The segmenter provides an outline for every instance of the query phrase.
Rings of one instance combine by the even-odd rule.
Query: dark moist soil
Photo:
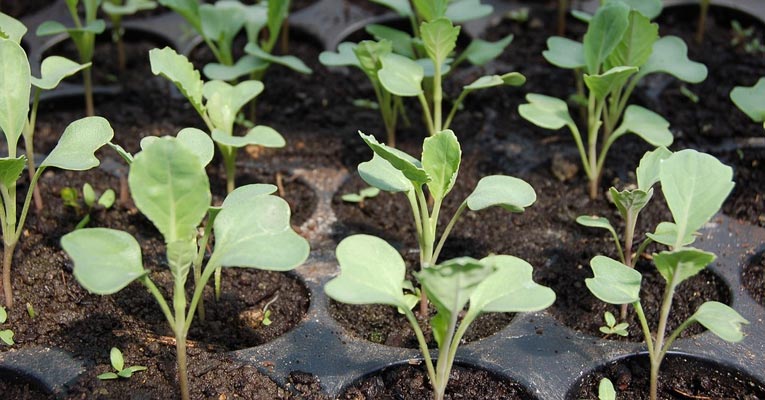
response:
[[[73,209],[64,207],[58,195],[64,186],[80,188],[84,182],[91,182],[97,191],[119,187],[119,179],[99,169],[82,173],[68,172],[46,172],[40,182],[47,208],[41,214],[31,213],[15,258],[13,281],[17,306],[9,311],[9,321],[15,333],[16,349],[32,346],[58,347],[71,353],[85,364],[88,373],[82,382],[84,393],[90,393],[91,378],[108,369],[108,355],[110,347],[120,347],[129,363],[147,366],[151,372],[131,380],[135,392],[147,391],[147,398],[160,398],[176,390],[173,335],[155,301],[140,284],[134,283],[113,296],[89,295],[71,276],[72,263],[59,246],[60,237],[73,229],[81,216]],[[288,331],[303,319],[310,300],[307,290],[299,280],[286,274],[244,269],[224,269],[222,282],[223,292],[220,302],[213,301],[212,285],[205,290],[205,301],[208,319],[204,322],[196,318],[189,335],[192,370],[199,368],[192,376],[192,388],[206,398],[213,390],[242,395],[248,387],[261,386],[251,398],[283,398],[283,391],[249,367],[227,360],[225,355],[209,354],[250,347],[270,341]],[[124,230],[134,235],[141,245],[145,267],[151,270],[151,276],[166,298],[172,287],[172,278],[165,265],[162,238],[147,219],[135,210],[117,206],[107,211],[94,211],[89,227],[106,227]],[[268,326],[261,325],[264,304],[278,296],[270,307],[272,324]],[[96,398],[123,398],[124,392],[104,383],[101,387],[112,394]],[[231,379],[230,369],[240,370],[244,380]],[[27,303],[38,313],[34,320],[27,315]],[[192,288],[191,282],[187,288],[188,299]],[[205,366],[194,365],[197,359]]]
[[[54,4],[57,0],[0,0],[0,11],[17,19],[28,16],[37,12],[48,6]]]
[[[757,303],[764,307],[765,307],[765,253],[758,253],[750,258],[748,262],[743,269],[742,276],[742,282],[747,291],[754,299]]]
[[[387,368],[379,373],[364,379],[346,391],[340,398],[344,400],[391,400],[395,399],[408,400],[418,400],[432,398],[433,394],[424,363],[417,366],[404,365]],[[486,371],[469,368],[457,365],[452,369],[446,391],[445,399],[483,400],[488,399],[534,399],[530,392],[519,384],[510,380],[498,377]]]
[[[660,371],[658,393],[658,398],[672,400],[703,399],[729,399],[752,400],[765,398],[765,388],[755,380],[733,370],[701,360],[674,355],[669,355],[664,361]],[[650,368],[648,357],[641,355],[620,360],[584,377],[578,387],[569,392],[567,399],[590,399],[597,398],[599,381],[605,377],[611,380],[617,392],[617,398],[627,400],[648,399]]]

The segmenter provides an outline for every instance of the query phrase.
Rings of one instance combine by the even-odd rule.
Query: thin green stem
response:
[[[422,241],[423,239],[423,227],[421,217],[419,211],[419,206],[417,203],[417,199],[414,191],[405,192],[410,205],[412,211],[416,229],[418,238],[418,243],[422,249],[424,245]]]
[[[694,321],[689,319],[685,321],[673,331],[671,335],[667,338],[664,345],[659,354],[659,359],[663,360],[673,343],[679,336],[681,333],[694,323]]]
[[[649,244],[650,245],[654,241],[651,239],[646,237],[639,247],[638,248],[638,249],[634,254],[635,265],[639,258],[645,251],[645,250]]]
[[[185,320],[184,331],[188,332],[191,323],[193,319],[193,314],[201,299],[206,285],[217,266],[217,258],[215,253],[213,253],[203,271],[202,275],[198,284],[195,284],[195,288]]]
[[[436,133],[441,131],[443,124],[442,115],[442,111],[443,91],[442,87],[441,64],[434,63],[435,70],[434,75],[433,95],[434,115],[434,121],[433,125]]]
[[[172,330],[175,331],[176,327],[176,323],[175,318],[167,302],[162,294],[154,283],[147,274],[140,278],[139,280],[148,290],[151,295],[155,298]]]
[[[22,209],[17,227],[14,234],[14,241],[18,241],[22,232],[28,213],[30,205],[33,195],[33,191],[36,186],[39,179],[46,167],[43,166],[37,170],[29,185]],[[11,191],[14,206],[13,207],[14,214],[12,219],[10,217],[8,223],[16,224],[15,207],[16,187],[14,185]]]
[[[651,361],[653,361],[656,356],[651,332],[641,303],[637,301],[638,302],[632,303],[638,317],[644,337]]]
[[[176,340],[177,360],[180,390],[182,399],[186,400],[190,399],[187,369],[186,350],[186,337],[188,330],[186,327],[186,297],[184,283],[182,279],[176,279],[173,292],[173,303],[176,322],[174,331]]]
[[[443,127],[444,130],[449,129],[452,121],[459,107],[462,103],[466,97],[472,90],[464,89],[463,90],[458,97],[452,107],[448,115]]]
[[[433,119],[431,115],[430,108],[424,94],[420,93],[418,96],[418,99],[422,107],[426,122],[430,137],[433,136],[437,133],[433,124]]]
[[[16,242],[10,242],[4,241],[3,268],[3,289],[6,307],[10,309],[13,307],[13,293],[11,279],[11,274],[13,255],[15,251]]]
[[[438,258],[446,240],[451,232],[456,222],[467,207],[467,201],[463,201],[463,202],[450,220],[441,236],[433,254],[432,261],[433,263],[437,263]]]
[[[436,374],[435,370],[424,335],[415,316],[408,308],[404,307],[406,317],[413,329],[415,333],[418,343],[421,352],[425,361],[428,374],[430,381],[434,383],[436,378]]]

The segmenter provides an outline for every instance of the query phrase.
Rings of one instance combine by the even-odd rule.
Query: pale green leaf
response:
[[[80,171],[94,168],[100,164],[94,153],[113,138],[114,133],[108,121],[101,117],[86,117],[73,122],[67,126],[56,146],[42,162],[40,167],[55,167],[63,169]]]
[[[379,81],[378,72],[382,67],[382,63],[381,59],[392,52],[392,42],[388,40],[382,40],[378,42],[366,40],[359,43],[352,49],[357,58],[358,64],[360,68],[369,78],[373,83]]]
[[[29,102],[31,86],[30,69],[26,54],[19,44],[9,40],[0,40],[0,87],[0,128],[4,133],[7,140],[7,145],[15,151],[19,139],[26,124],[29,111]]]
[[[554,292],[549,288],[538,284],[533,281],[533,268],[529,263],[519,258],[507,255],[494,255],[482,259],[480,263],[496,267],[495,271],[479,284],[470,297],[470,312],[533,312],[542,310],[552,305],[556,297]]]
[[[699,323],[722,339],[729,342],[740,342],[744,337],[742,330],[742,325],[750,323],[733,309],[725,304],[713,301],[708,301],[701,305],[694,315],[689,318]]]
[[[664,73],[669,74],[683,81],[690,83],[698,83],[707,78],[707,69],[705,65],[700,63],[689,60],[687,54],[688,50],[686,45],[680,37],[671,36],[667,36],[660,39],[654,43],[651,57],[641,69],[639,73],[639,78],[654,73]]]
[[[402,56],[392,53],[381,56],[382,67],[378,72],[378,78],[386,90],[394,95],[406,97],[417,96],[423,93],[421,85],[424,77],[424,68],[416,62]]]
[[[95,191],[89,183],[85,183],[82,190],[83,194],[83,199],[85,203],[88,207],[92,207],[96,202],[96,195]]]
[[[38,88],[45,90],[51,90],[58,86],[61,81],[65,78],[71,76],[80,71],[90,66],[90,63],[80,64],[66,58],[58,56],[51,56],[43,60],[41,66],[41,76],[39,79],[35,77],[31,77],[31,83]]]
[[[422,162],[423,168],[431,179],[428,184],[428,188],[432,196],[437,199],[443,199],[452,189],[456,180],[459,169],[461,158],[461,148],[456,136],[453,131],[449,130],[439,132],[435,135],[425,139],[423,143]]]
[[[359,174],[366,183],[381,190],[389,192],[408,192],[414,189],[413,183],[404,176],[402,172],[394,167],[387,161],[375,153],[372,160],[359,164],[358,169]]]
[[[716,256],[712,253],[692,248],[683,248],[671,251],[664,251],[653,255],[653,260],[658,271],[667,282],[677,285],[689,278],[694,276],[700,272],[716,259]]]
[[[403,17],[408,17],[413,15],[413,11],[410,4],[410,0],[369,0],[375,3],[382,5],[391,9]]]
[[[638,71],[638,67],[627,67],[621,66],[612,68],[602,74],[592,75],[584,74],[584,81],[590,91],[594,94],[598,101],[602,101],[611,93],[624,87],[628,80]]]
[[[194,238],[189,238],[167,243],[166,253],[169,268],[173,277],[173,281],[179,283],[182,287],[185,283],[192,263],[196,257],[197,247]]]
[[[754,86],[748,87],[739,86],[734,88],[730,93],[730,97],[734,104],[751,119],[755,122],[761,122],[765,121],[765,78],[760,78]]]
[[[399,150],[380,143],[371,135],[366,135],[359,131],[360,136],[375,153],[388,162],[395,168],[401,171],[406,178],[413,182],[422,184],[430,181],[430,178],[420,162],[413,157]]]
[[[109,380],[118,379],[119,377],[118,375],[112,372],[106,372],[108,373],[99,374],[97,377],[97,379],[102,380]]]
[[[474,211],[478,211],[489,207],[498,206],[512,212],[522,212],[536,201],[536,194],[533,188],[526,182],[518,178],[501,175],[492,175],[481,178],[476,187],[466,200],[468,208]]]
[[[480,0],[453,0],[449,3],[444,15],[455,23],[461,23],[487,17],[493,12],[493,6],[486,4],[482,4]]]
[[[598,390],[598,400],[616,400],[616,392],[614,387],[612,383],[609,379],[605,378],[600,380]]]
[[[139,11],[143,11],[155,9],[157,6],[157,2],[150,0],[127,0],[122,4],[116,4],[109,1],[104,1],[102,8],[104,12],[110,15],[133,15]]]
[[[649,19],[653,19],[659,16],[663,8],[663,4],[661,0],[607,0],[607,2],[613,2],[617,1],[622,2],[628,5],[635,10],[636,10]]]
[[[177,53],[171,47],[166,47],[162,49],[153,49],[149,51],[149,55],[152,73],[163,76],[175,84],[181,92],[191,103],[194,108],[202,115],[205,109],[203,103],[203,89],[204,83],[201,79],[200,74],[188,60],[186,57]]]
[[[622,39],[622,40],[606,60],[606,68],[610,68],[620,66],[628,66],[641,67],[647,62],[651,55],[653,50],[653,45],[659,38],[658,25],[650,22],[650,19],[636,11],[632,11],[629,16],[629,26]]]
[[[4,342],[7,345],[11,346],[15,344],[14,339],[13,341],[14,333],[12,330],[7,329],[5,330],[0,330],[0,341]]]
[[[238,83],[235,86],[223,81],[216,80],[205,83],[203,87],[203,94],[207,101],[206,106],[207,112],[214,127],[227,133],[231,133],[237,116],[242,107],[256,97],[264,90],[264,86],[262,82],[255,80],[249,80]]]
[[[550,37],[547,41],[547,49],[542,53],[545,59],[552,64],[561,68],[572,69],[581,68],[585,66],[584,51],[583,44],[579,42],[563,37]]]
[[[108,209],[112,207],[116,200],[116,195],[113,189],[108,189],[98,198],[98,204],[106,209]]]
[[[612,235],[617,236],[616,232],[608,219],[604,217],[583,215],[576,218],[576,222],[581,225],[588,227],[595,228],[604,229],[610,232]]]
[[[244,15],[241,11],[241,6],[229,2],[221,1],[213,5],[202,3],[199,7],[199,13],[203,36],[217,43],[226,43],[222,46],[231,48],[235,36],[241,30],[244,25]]]
[[[625,221],[629,220],[636,221],[638,213],[646,206],[653,196],[653,189],[651,188],[647,191],[638,189],[619,191],[612,187],[609,191],[616,206],[620,214]]]
[[[2,324],[6,322],[7,320],[7,312],[5,308],[6,307],[0,306],[0,324]]]
[[[113,368],[118,371],[122,371],[124,368],[124,360],[122,352],[116,347],[112,347],[110,351],[110,361]]]
[[[460,26],[454,26],[450,20],[446,18],[439,18],[429,22],[423,22],[420,28],[423,43],[426,51],[433,63],[439,66],[443,64],[455,48],[460,31]]]
[[[613,141],[619,137],[629,132],[637,135],[647,142],[654,146],[667,146],[671,145],[674,139],[672,133],[669,129],[669,122],[660,115],[652,111],[637,105],[629,105],[625,111],[622,123],[614,132],[610,140]]]
[[[409,33],[383,25],[375,24],[370,24],[365,27],[366,32],[372,35],[377,41],[386,40],[392,42],[393,50],[396,53],[411,59],[417,58],[413,48],[413,38]],[[340,47],[337,48],[341,51]]]
[[[16,19],[4,13],[0,12],[0,38],[4,38],[12,41],[20,45],[21,40],[26,33],[27,29],[23,23]]]
[[[536,125],[546,129],[556,130],[565,126],[574,127],[575,125],[569,113],[568,106],[565,101],[552,97],[539,94],[530,93],[525,96],[528,103],[519,105],[518,110],[520,114],[523,118]]]
[[[356,44],[348,42],[339,43],[337,52],[325,51],[319,55],[319,60],[323,65],[331,67],[350,66],[355,66],[361,68],[359,61],[354,51]]]
[[[237,60],[234,65],[227,65],[216,63],[210,63],[204,66],[203,71],[204,75],[209,79],[225,81],[233,81],[257,71],[261,71],[267,68],[268,62],[260,58],[250,55],[246,55]]]
[[[303,61],[296,57],[291,55],[276,56],[266,52],[254,43],[248,43],[245,48],[246,53],[257,57],[268,62],[281,65],[303,74],[311,74],[312,71]]]
[[[600,7],[590,22],[587,32],[584,37],[583,49],[585,62],[587,73],[594,75],[600,74],[601,66],[606,59],[620,43],[629,25],[628,16],[629,18],[630,8],[621,2],[612,2]]]
[[[447,7],[450,0],[411,0],[418,16],[425,22],[429,22],[445,16]]]
[[[245,136],[241,136],[225,135],[222,131],[218,130],[213,131],[212,136],[213,140],[217,143],[236,148],[240,148],[250,145],[255,145],[272,148],[280,148],[285,146],[286,142],[282,135],[272,128],[264,125],[259,125],[249,130]]]
[[[616,305],[633,303],[639,301],[639,295],[642,276],[639,272],[627,266],[620,262],[604,256],[595,256],[590,263],[595,277],[584,280],[586,285],[592,294],[602,301],[607,303]]]
[[[663,146],[659,146],[655,150],[645,153],[641,159],[638,167],[636,170],[638,188],[642,190],[647,190],[660,180],[660,172],[661,162],[671,156],[673,153]]]
[[[214,155],[214,145],[208,134],[196,128],[183,128],[177,135],[177,140],[198,157],[201,164],[205,166],[211,162]]]
[[[646,236],[654,241],[671,247],[677,245],[678,235],[678,229],[676,224],[671,222],[660,222],[653,233],[646,233]],[[680,242],[680,246],[687,246],[693,243],[696,237],[696,233],[692,231],[690,232],[686,232],[685,237],[682,238]]]
[[[23,156],[16,158],[0,158],[0,184],[6,188],[9,188],[15,185],[16,181],[20,178],[21,174],[26,167],[27,159]]]
[[[463,309],[481,282],[485,281],[496,269],[493,265],[468,257],[463,257],[446,261],[436,266],[425,268],[414,274],[427,294],[429,300],[438,308],[439,312],[445,311],[450,314],[457,314]]]
[[[199,13],[199,0],[158,0],[160,4],[171,9],[175,12],[184,17],[197,31],[201,33],[201,23]]]

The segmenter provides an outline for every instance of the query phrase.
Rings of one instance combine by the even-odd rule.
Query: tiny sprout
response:
[[[529,17],[529,7],[522,7],[520,8],[509,11],[505,14],[506,18],[519,23],[524,23],[528,21]]]
[[[37,318],[36,317],[37,315],[35,310],[33,306],[30,302],[27,302],[26,305],[27,312],[30,318],[31,319]]]
[[[611,381],[607,378],[603,378],[599,383],[598,394],[598,400],[616,400],[616,392],[614,387]]]
[[[143,366],[132,366],[125,368],[124,365],[124,360],[122,352],[117,347],[112,347],[110,353],[110,360],[112,367],[118,372],[109,372],[98,375],[97,378],[101,380],[109,380],[121,378],[129,378],[136,372],[147,370],[147,367]]]
[[[91,213],[95,208],[108,209],[112,207],[116,199],[116,194],[112,189],[108,189],[103,193],[99,197],[93,188],[89,183],[84,183],[82,190],[82,199],[86,209],[84,216],[75,227],[75,230],[83,228],[91,221]],[[82,208],[79,201],[79,195],[76,189],[70,187],[66,187],[61,190],[60,195],[64,203],[64,205],[75,209],[78,213],[82,213]]]
[[[614,315],[610,312],[606,311],[604,314],[604,318],[606,325],[599,328],[601,332],[608,336],[614,334],[624,337],[628,336],[627,328],[629,327],[629,324],[625,322],[616,324],[616,319]]]
[[[270,318],[271,314],[271,310],[268,309],[270,305],[274,303],[278,298],[278,294],[272,299],[266,303],[263,309],[263,316],[262,325],[267,326],[271,325],[273,321]]]
[[[355,99],[351,102],[355,107],[373,110],[378,110],[381,108],[380,107],[378,102],[367,99]]]
[[[680,93],[686,97],[692,102],[696,105],[699,101],[699,98],[697,94],[692,91],[685,85],[681,85],[680,89]]]
[[[369,198],[373,198],[379,195],[380,189],[373,187],[367,187],[362,189],[357,193],[350,193],[344,194],[341,198],[343,201],[351,203],[358,203],[360,207],[363,207],[365,200]]]
[[[14,344],[13,338],[14,334],[12,330],[8,329],[0,330],[0,340],[7,345],[10,346]],[[0,324],[6,323],[7,319],[7,314],[6,309],[2,306],[0,306]]]

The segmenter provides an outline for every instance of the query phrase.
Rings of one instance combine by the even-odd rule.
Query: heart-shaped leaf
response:
[[[311,74],[312,71],[303,61],[296,57],[291,55],[276,56],[266,52],[254,43],[248,43],[245,48],[246,53],[257,57],[268,62],[281,65],[289,68],[297,72],[305,74]]]
[[[257,71],[261,71],[267,68],[268,62],[260,58],[250,55],[246,55],[237,60],[234,65],[227,65],[216,63],[210,63],[204,66],[203,71],[204,75],[209,79],[225,81],[235,81],[241,77]]]
[[[490,42],[479,39],[473,39],[468,46],[460,56],[460,58],[466,58],[472,65],[482,66],[498,57],[513,40],[514,36],[511,34],[495,42]]]
[[[590,263],[595,277],[584,280],[586,285],[592,294],[602,301],[611,304],[621,305],[633,303],[639,301],[639,295],[642,278],[642,275],[637,271],[627,266],[620,262],[604,256],[595,256]]]
[[[483,4],[478,0],[454,0],[449,3],[444,15],[455,23],[461,23],[478,19],[488,16],[493,12],[493,7],[488,4]]]
[[[576,127],[569,113],[568,107],[565,101],[553,97],[537,94],[530,93],[526,95],[526,99],[529,103],[519,105],[518,110],[520,114],[523,118],[536,125],[546,129],[556,130],[565,126]]]
[[[86,117],[71,123],[64,131],[56,146],[42,162],[40,167],[55,167],[63,169],[81,171],[93,168],[100,164],[94,153],[113,138],[114,133],[108,121],[101,117]]]
[[[7,345],[11,346],[15,344],[14,339],[13,341],[14,333],[12,330],[5,329],[7,330],[0,330],[0,341],[4,342]]]
[[[494,255],[482,259],[480,263],[496,267],[495,271],[479,284],[470,297],[470,312],[535,312],[546,308],[553,304],[556,298],[555,294],[550,288],[539,285],[532,280],[533,268],[529,263],[519,258],[507,255]]]
[[[230,2],[217,2],[215,5],[202,3],[199,7],[199,13],[203,36],[219,43],[225,43],[225,46],[230,48],[236,35],[242,28],[244,24],[244,15],[241,11],[241,7]]]
[[[625,111],[622,124],[615,130],[610,139],[612,142],[621,136],[629,132],[636,134],[647,142],[655,146],[668,146],[672,144],[674,138],[669,128],[669,122],[665,120],[662,116],[652,111],[637,105],[629,105]]]
[[[707,78],[707,68],[703,64],[689,60],[687,54],[688,50],[686,45],[680,37],[671,36],[667,36],[660,39],[654,43],[651,56],[641,69],[639,73],[639,78],[654,73],[666,73],[674,76],[683,81],[691,83],[698,83]]]
[[[19,44],[10,40],[0,40],[0,87],[0,129],[4,132],[9,147],[12,148],[14,155],[19,138],[26,124],[29,111],[29,100],[31,87],[30,68],[26,54]]]
[[[348,42],[339,43],[337,52],[325,51],[319,55],[319,60],[323,65],[331,67],[350,66],[355,66],[361,68],[359,61],[354,51],[356,44]]]
[[[280,148],[285,146],[286,142],[282,135],[272,128],[264,125],[259,125],[249,130],[245,136],[239,136],[227,135],[218,130],[213,131],[212,138],[217,143],[236,148],[240,148],[250,145],[256,145],[271,148]]]
[[[83,287],[90,292],[101,295],[106,295],[116,293],[133,281],[149,273],[143,268],[140,245],[129,233],[105,228],[85,228],[76,230],[63,236],[61,240],[61,245],[64,250],[74,262],[74,276]]]
[[[443,199],[451,190],[456,180],[459,169],[461,158],[461,150],[460,145],[453,131],[449,130],[445,130],[437,133],[436,135],[426,138],[423,144],[422,161],[422,167],[427,173],[431,180],[428,184],[428,188],[432,196],[437,199]]]
[[[543,52],[544,58],[552,64],[561,68],[572,69],[581,68],[585,66],[585,62],[583,44],[579,42],[563,37],[550,37],[547,41],[547,45],[548,49]]]
[[[518,178],[501,175],[490,175],[482,178],[478,183],[475,189],[466,199],[467,205],[470,210],[477,211],[490,207],[499,206],[511,212],[522,212],[536,201],[536,194],[533,188],[526,182]]]
[[[177,53],[171,47],[166,47],[162,49],[153,49],[149,51],[149,55],[152,73],[163,76],[175,84],[181,92],[191,103],[198,113],[204,114],[205,110],[203,102],[203,89],[204,83],[201,79],[200,74],[188,60],[186,57]]]
[[[712,253],[692,248],[683,248],[672,251],[665,251],[653,255],[653,259],[658,271],[667,282],[677,285],[689,278],[694,276],[700,272],[716,259],[716,256]]]
[[[42,61],[41,68],[41,76],[39,79],[35,77],[31,77],[31,83],[38,88],[45,90],[51,90],[58,86],[61,81],[65,78],[71,76],[80,71],[89,67],[92,63],[80,64],[66,58],[58,56],[51,56]]]
[[[382,67],[378,73],[379,80],[386,90],[395,95],[405,97],[417,96],[423,93],[421,85],[424,77],[424,68],[416,62],[402,56],[392,53],[381,56]]]
[[[735,105],[751,119],[755,122],[761,122],[765,121],[765,78],[761,78],[753,87],[736,87],[731,91],[730,96]]]
[[[742,325],[750,323],[737,312],[725,304],[713,301],[708,301],[701,305],[694,315],[690,317],[690,320],[694,320],[699,323],[722,339],[729,342],[740,342],[744,337],[742,330]]]

